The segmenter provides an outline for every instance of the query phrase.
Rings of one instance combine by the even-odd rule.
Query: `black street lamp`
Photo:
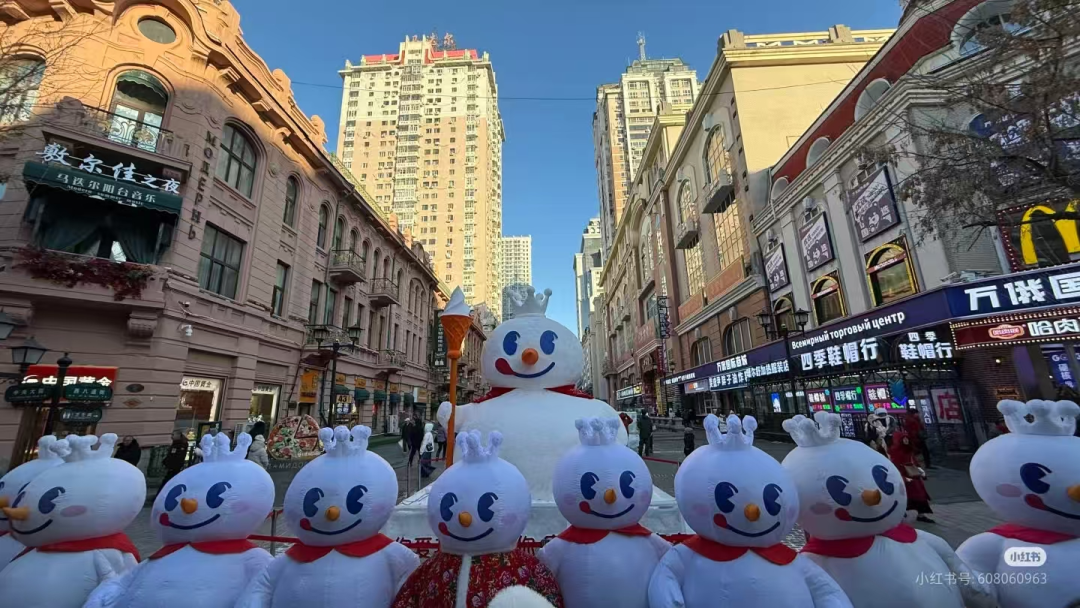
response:
[[[51,400],[48,411],[43,436],[52,434],[56,411],[59,407],[64,390],[65,382],[67,371],[73,362],[66,352],[64,356],[57,361],[58,370],[56,383],[53,387]]]
[[[13,364],[18,365],[22,374],[31,365],[38,364],[48,350],[48,349],[39,343],[31,336],[20,346],[11,348],[12,360]]]
[[[809,321],[810,312],[797,308],[792,314],[797,330],[793,330],[782,324],[777,323],[776,315],[771,309],[765,309],[756,315],[759,323],[766,332],[768,339],[773,340],[778,338],[783,340],[786,359],[789,367],[788,376],[793,403],[797,406],[797,393],[794,373],[791,361],[792,356],[789,336],[802,334]]]
[[[4,340],[9,337],[16,327],[23,325],[5,312],[0,311],[0,340]]]

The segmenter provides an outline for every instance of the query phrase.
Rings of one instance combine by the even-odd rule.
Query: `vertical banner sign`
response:
[[[846,438],[854,439],[856,435],[854,420],[852,414],[849,412],[840,412],[841,422],[841,435]]]
[[[830,401],[830,393],[829,389],[808,389],[806,392],[807,401],[812,411],[831,411],[833,407]]]
[[[864,242],[876,235],[899,223],[898,214],[895,207],[895,202],[889,182],[887,167],[882,167],[878,172],[857,188],[851,195],[851,213],[859,233],[859,238]]]
[[[300,396],[297,403],[313,404],[316,403],[318,396],[319,370],[307,370],[302,373],[301,379]]]
[[[937,416],[937,422],[942,423],[959,424],[963,423],[963,415],[959,398],[955,390],[951,388],[931,389],[931,396]]]
[[[822,213],[814,219],[807,223],[800,231],[805,266],[807,271],[811,271],[830,261],[834,258],[830,240],[826,214]]]
[[[774,292],[788,285],[790,281],[788,275],[784,250],[784,245],[780,244],[779,246],[765,257],[765,266],[768,283],[770,291]]]

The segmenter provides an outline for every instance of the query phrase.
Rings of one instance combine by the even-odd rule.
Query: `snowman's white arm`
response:
[[[250,581],[267,569],[270,564],[274,561],[274,557],[268,551],[261,549],[252,549],[245,552],[244,573],[246,581]]]
[[[443,402],[440,406],[437,413],[437,418],[444,428],[448,428],[448,424],[451,413],[454,409],[453,405],[449,402]],[[459,429],[469,416],[468,416],[473,407],[472,405],[458,405],[456,409],[455,420],[455,432]]]
[[[108,558],[100,551],[94,551],[93,559],[97,577],[100,583],[88,597],[83,608],[108,608],[114,605],[117,600],[121,598],[137,574],[138,566],[129,569],[125,572],[117,572]]]
[[[986,584],[980,580],[978,573],[972,570],[943,539],[933,534],[919,530],[918,535],[919,540],[927,543],[945,563],[951,572],[956,575],[959,581],[968,581],[967,583],[959,582],[961,594],[965,604],[969,608],[993,608],[997,605],[996,590],[994,586]]]
[[[673,549],[666,553],[654,570],[648,586],[648,598],[650,608],[683,608],[685,604],[682,588],[685,575],[685,568],[678,551]]]
[[[672,544],[656,534],[651,534],[648,538],[650,545],[654,548],[657,553],[657,558],[662,559],[668,552],[671,548]]]
[[[420,565],[420,561],[415,553],[399,543],[395,542],[387,546],[386,550],[390,568],[394,593],[395,596],[410,576]]]
[[[795,558],[803,568],[805,580],[812,598],[814,608],[852,608],[852,603],[836,582],[819,566],[811,560],[801,555]]]
[[[562,559],[562,550],[566,545],[566,541],[556,538],[546,543],[537,553],[537,557],[552,573],[557,579],[559,575],[559,569]]]
[[[986,573],[994,573],[1003,554],[1004,538],[996,534],[982,533],[971,537],[959,546],[956,553],[970,568],[977,572]]]
[[[287,566],[286,561],[291,559],[284,555],[281,555],[273,560],[255,576],[251,578],[245,589],[238,598],[235,608],[270,608],[272,601],[275,583],[280,578],[282,571]]]

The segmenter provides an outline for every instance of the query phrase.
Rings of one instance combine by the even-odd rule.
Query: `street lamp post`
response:
[[[786,360],[789,366],[788,379],[793,401],[797,409],[797,389],[791,360],[792,356],[789,338],[790,336],[802,334],[809,321],[809,312],[801,309],[796,309],[792,314],[794,322],[798,329],[794,331],[790,330],[786,325],[778,323],[775,313],[768,308],[757,314],[758,323],[762,326],[770,340],[779,338],[783,340]]]
[[[57,362],[58,371],[57,376],[57,381],[53,388],[51,400],[50,404],[48,408],[46,421],[43,435],[48,435],[52,433],[55,419],[55,413],[59,406],[64,390],[65,380],[67,371],[73,362],[69,356],[69,353],[65,353]]]

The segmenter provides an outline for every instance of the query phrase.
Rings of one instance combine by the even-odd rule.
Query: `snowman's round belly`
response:
[[[556,463],[565,452],[580,443],[575,421],[584,417],[616,417],[618,413],[605,402],[568,396],[548,391],[515,390],[498,398],[468,406],[469,410],[458,431],[478,430],[485,434],[493,430],[501,431],[505,439],[499,455],[517,467],[529,483],[533,499],[548,500],[552,499],[552,478]],[[620,428],[620,443],[626,444],[625,429]]]

